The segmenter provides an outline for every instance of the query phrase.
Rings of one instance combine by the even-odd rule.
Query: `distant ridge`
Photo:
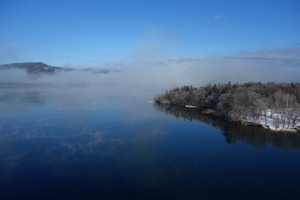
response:
[[[25,71],[30,74],[55,74],[53,73],[58,72],[65,71],[63,72],[78,71],[88,71],[92,73],[93,74],[103,73],[106,74],[112,71],[119,72],[119,70],[112,70],[97,68],[88,68],[80,69],[68,68],[52,66],[46,64],[42,62],[24,62],[20,63],[16,63],[6,64],[0,65],[0,70],[20,69]]]
[[[45,64],[41,62],[25,62],[23,63],[15,63],[0,65],[0,70],[19,69],[21,69],[26,71],[29,73],[37,74],[42,73],[53,73],[57,71],[69,71],[73,70],[70,68],[66,68],[56,67]]]

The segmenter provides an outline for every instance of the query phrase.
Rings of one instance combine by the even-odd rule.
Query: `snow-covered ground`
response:
[[[268,109],[264,112],[266,112],[266,115],[264,115],[265,113],[263,112],[263,116],[261,116],[257,119],[255,121],[254,119],[248,116],[246,120],[244,120],[242,121],[249,122],[260,124],[265,128],[268,129],[275,131],[297,131],[296,129],[297,127],[299,131],[300,129],[300,119],[298,118],[295,124],[295,126],[293,126],[292,120],[288,120],[287,118],[282,116],[277,112],[271,109]]]

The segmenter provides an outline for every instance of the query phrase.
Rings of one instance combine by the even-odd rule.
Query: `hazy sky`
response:
[[[151,84],[156,80],[158,85],[169,81],[170,85],[181,84],[237,81],[241,82],[252,81],[299,81],[300,67],[300,0],[145,0],[100,0],[96,1],[56,0],[0,0],[0,64],[19,62],[43,62],[52,66],[73,67],[99,67],[113,69],[136,69],[128,73],[131,77],[125,81],[135,83],[141,81]]]

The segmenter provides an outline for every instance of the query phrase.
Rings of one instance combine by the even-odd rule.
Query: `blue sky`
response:
[[[50,65],[79,67],[83,66],[108,67],[110,63],[146,62],[171,58],[201,58],[216,55],[226,56],[233,55],[238,55],[242,52],[260,52],[267,49],[298,49],[300,45],[300,0],[294,0],[187,0],[102,0],[97,1],[43,0],[0,0],[0,64],[18,62],[41,61]]]

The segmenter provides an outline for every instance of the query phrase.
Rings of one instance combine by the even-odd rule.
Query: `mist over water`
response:
[[[228,198],[253,199],[258,192],[263,198],[284,197],[299,197],[297,181],[299,175],[299,135],[274,135],[258,129],[240,129],[235,126],[201,116],[192,111],[173,108],[158,108],[147,102],[152,96],[152,91],[119,88],[109,89],[98,87],[51,87],[45,86],[15,87],[1,87],[0,94],[0,195],[1,199],[14,199],[22,198],[39,199],[45,197],[49,199],[53,198],[126,199],[171,199]],[[283,180],[287,184],[283,185],[278,180]],[[277,184],[282,186],[274,188]]]
[[[253,199],[259,197],[266,199],[275,198],[298,199],[300,195],[298,191],[299,164],[299,135],[275,134],[258,129],[241,128],[199,115],[196,110],[191,111],[184,109],[154,107],[151,101],[155,94],[177,86],[188,85],[200,86],[209,83],[219,83],[256,81],[297,82],[299,71],[299,58],[293,56],[274,59],[269,52],[252,52],[226,56],[214,56],[203,58],[173,58],[150,61],[144,60],[118,64],[120,72],[113,71],[107,74],[93,74],[89,72],[61,72],[51,75],[32,75],[20,70],[0,70],[0,199],[55,199],[59,198],[68,199],[190,199],[221,199],[228,198]],[[11,85],[6,83],[21,83]]]
[[[202,113],[211,113],[210,110],[161,104],[155,104],[154,97],[177,87],[188,86],[212,88],[206,84],[225,84],[223,92],[230,92],[230,85],[254,82],[284,82],[282,89],[273,96],[279,109],[282,98],[297,111],[295,87],[300,85],[300,0],[252,1],[186,1],[121,1],[16,1],[0,0],[0,200],[28,199],[35,200],[71,199],[106,200],[159,200],[240,199],[244,200],[269,199],[300,199],[299,183],[300,171],[300,134],[293,132],[272,132],[258,127],[240,126]],[[245,88],[241,88],[238,95],[223,94],[217,107],[224,111],[232,108],[232,100],[256,99],[259,88],[254,84],[245,84],[245,86],[253,85],[253,92],[242,94]],[[265,114],[271,114],[274,119],[265,119],[269,124],[287,123],[295,112],[283,112],[269,108]],[[263,109],[268,103],[272,108],[273,98],[264,98],[250,103],[253,121],[260,121],[254,112],[255,108]],[[217,105],[215,95],[208,91],[207,98],[213,105]],[[265,96],[277,89],[275,84],[269,84]],[[184,92],[184,99],[189,100],[191,96]],[[202,98],[202,94],[198,94],[193,97]],[[287,95],[289,89],[293,94]]]
[[[235,82],[242,83],[252,81],[265,83],[268,82],[299,82],[300,67],[300,50],[296,48],[284,48],[280,49],[270,49],[248,52],[242,52],[230,55],[213,55],[201,58],[181,57],[176,57],[164,59],[151,57],[148,59],[137,59],[126,62],[113,63],[101,66],[116,70],[120,70],[120,72],[111,71],[109,74],[93,74],[89,72],[76,71],[66,72],[59,72],[53,75],[30,75],[24,71],[20,70],[1,70],[0,77],[1,82],[39,83],[57,85],[84,84],[104,88],[122,88],[139,90],[152,89],[160,92],[174,87],[186,85],[201,86],[210,83],[216,84],[221,83]]]

